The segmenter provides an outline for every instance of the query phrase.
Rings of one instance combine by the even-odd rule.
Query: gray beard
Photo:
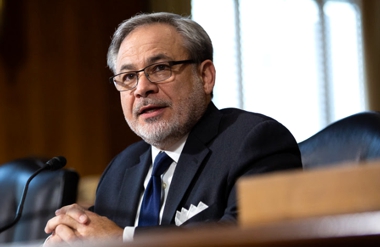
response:
[[[158,148],[168,147],[174,144],[189,132],[198,121],[206,110],[208,103],[204,92],[202,83],[198,80],[195,84],[191,94],[181,102],[178,113],[173,118],[168,121],[164,121],[159,118],[151,118],[146,121],[150,126],[144,126],[128,122],[128,124],[132,130],[146,142]],[[183,123],[180,122],[181,118]]]

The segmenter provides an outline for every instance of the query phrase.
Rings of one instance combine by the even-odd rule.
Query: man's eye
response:
[[[122,80],[124,82],[129,82],[135,79],[136,77],[136,73],[127,73],[123,75]]]
[[[162,71],[170,70],[170,66],[167,64],[159,64],[155,65],[153,68],[152,66],[151,72],[154,73]]]

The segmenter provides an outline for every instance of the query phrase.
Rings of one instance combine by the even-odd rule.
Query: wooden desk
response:
[[[359,164],[348,164],[344,166],[334,166],[321,169],[280,172],[253,177],[246,177],[238,181],[239,225],[244,227],[279,221],[331,215],[350,214],[364,212],[380,211],[380,161],[374,161]]]
[[[228,247],[243,246],[343,246],[380,246],[380,211],[378,212],[373,212],[321,217],[288,221],[265,224],[254,227],[224,227],[212,225],[206,226],[201,226],[195,229],[182,230],[178,229],[157,231],[136,240],[129,244],[119,245],[122,246],[141,247],[146,246],[168,247],[172,246],[189,247],[203,246],[207,247],[216,246]]]
[[[380,246],[380,211],[378,212],[372,212],[334,216],[320,217],[264,224],[259,226],[251,227],[226,226],[214,225],[201,225],[195,228],[185,229],[176,227],[156,230],[148,234],[141,236],[132,242],[128,243],[114,243],[109,241],[84,244],[77,245],[80,247],[105,247],[204,247],[246,247],[250,246],[255,247],[261,246],[266,247],[298,247],[302,246],[313,247],[335,246],[334,247]],[[25,246],[34,247],[41,247],[41,243],[33,245],[9,245],[9,247]],[[58,247],[66,247],[66,245],[58,245]]]

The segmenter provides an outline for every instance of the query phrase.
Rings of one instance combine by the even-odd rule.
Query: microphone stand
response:
[[[8,229],[14,225],[20,220],[22,213],[29,185],[32,179],[42,171],[46,169],[56,170],[62,167],[66,164],[66,160],[64,157],[58,156],[60,157],[55,157],[47,162],[46,164],[31,175],[25,184],[21,199],[18,206],[14,220],[9,224],[0,228],[0,233]]]

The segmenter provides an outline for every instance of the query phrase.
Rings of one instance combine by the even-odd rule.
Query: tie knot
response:
[[[152,176],[161,176],[169,167],[172,162],[172,159],[164,152],[160,152],[156,157],[154,162]]]

